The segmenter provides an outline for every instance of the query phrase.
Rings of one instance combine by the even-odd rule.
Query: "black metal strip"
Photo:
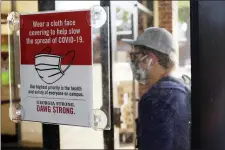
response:
[[[225,18],[224,16],[225,12],[225,1],[198,1],[198,13],[194,15],[198,15],[199,27],[198,47],[194,47],[199,50],[199,70],[200,68],[198,82],[199,86],[198,91],[196,88],[196,93],[198,92],[199,98],[194,100],[198,101],[198,106],[199,112],[198,116],[200,116],[199,123],[199,133],[200,143],[201,149],[214,150],[223,150],[225,147],[225,116],[225,95],[224,91],[225,87],[225,58],[224,60],[225,52],[225,41],[224,43],[225,35]],[[196,116],[198,114],[193,114]]]
[[[55,10],[55,0],[38,0],[38,11],[44,11]]]
[[[191,35],[191,39],[190,37],[191,45],[191,64],[192,84],[192,93],[191,106],[192,112],[191,131],[191,149],[200,149],[200,129],[201,131],[200,124],[200,110],[199,108],[201,104],[200,105],[199,96],[199,71],[200,69],[199,66],[199,21],[198,14],[199,16],[198,7],[198,1],[196,0],[191,0],[190,3],[190,15]]]
[[[9,104],[10,102],[10,100],[8,99],[6,100],[1,100],[1,104],[4,105],[5,104]],[[20,101],[20,99],[13,99],[13,103],[19,103]]]
[[[14,143],[18,142],[18,136],[16,135],[2,134],[1,135],[1,143],[4,147],[4,144],[9,143]]]

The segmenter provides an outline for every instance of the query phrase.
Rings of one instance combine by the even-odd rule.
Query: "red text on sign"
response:
[[[53,109],[53,113],[57,113],[68,114],[74,114],[73,109],[74,108],[64,107],[54,106]]]
[[[52,107],[48,106],[37,105],[37,111],[40,112],[51,112],[51,108]]]

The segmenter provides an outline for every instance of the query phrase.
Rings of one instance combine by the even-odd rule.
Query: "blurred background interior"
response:
[[[190,51],[190,33],[189,10],[190,10],[189,1],[141,1],[110,1],[111,15],[110,13],[111,21],[112,68],[113,82],[113,100],[114,120],[112,126],[114,129],[114,145],[115,149],[125,149],[134,148],[135,142],[135,119],[137,116],[137,104],[141,95],[145,92],[146,88],[134,81],[129,63],[129,52],[132,48],[120,40],[123,38],[128,38],[132,39],[143,32],[144,29],[151,26],[163,27],[169,30],[175,36],[178,46],[178,55],[177,60],[179,65],[175,73],[178,77],[184,74],[191,76]],[[8,32],[6,19],[9,12],[14,11],[21,13],[39,12],[37,0],[27,1],[8,1],[1,1],[1,62],[2,86],[1,90],[2,118],[1,132],[2,138],[2,146],[10,147],[15,146],[38,148],[43,147],[43,139],[42,124],[40,123],[22,121],[21,123],[17,124],[11,121],[9,117],[9,88],[12,88],[12,97],[14,101],[20,101],[20,69],[19,71],[20,61],[20,51],[12,51],[14,47],[19,47],[19,42],[15,37],[20,35],[13,35]],[[60,149],[84,149],[93,148],[100,149],[104,147],[104,142],[103,131],[97,131],[90,129],[78,127],[59,125],[60,137]],[[102,104],[102,94],[104,91],[102,88],[102,74],[101,70],[102,64],[100,54],[101,49],[100,42],[100,30],[95,29],[92,36],[94,44],[93,47],[93,57],[94,61],[93,68],[94,76],[93,74],[94,87],[94,106],[99,108]],[[85,9],[95,5],[100,5],[100,1],[54,1],[55,11],[70,10]],[[13,59],[9,60],[9,45],[11,45],[12,57]],[[10,36],[12,43],[8,43],[8,36]],[[9,78],[13,84],[9,85]],[[13,72],[9,77],[9,71]]]

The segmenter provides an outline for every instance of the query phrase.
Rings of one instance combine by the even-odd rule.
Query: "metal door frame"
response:
[[[225,87],[225,69],[225,61],[224,57],[225,53],[225,44],[224,42],[225,36],[223,33],[225,30],[225,24],[224,13],[225,1],[205,1],[191,0],[190,6],[191,32],[191,60],[192,82],[192,97],[191,104],[192,108],[191,149],[205,149],[209,150],[218,149],[224,149],[225,145],[224,138],[225,140],[225,127],[225,121],[224,117],[225,113],[224,111],[225,107],[225,96],[223,91]]]

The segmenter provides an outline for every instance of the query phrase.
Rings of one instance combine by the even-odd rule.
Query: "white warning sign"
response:
[[[24,112],[24,116],[23,120],[30,121],[34,121],[52,123],[70,125],[84,126],[91,127],[92,112],[93,106],[92,55],[92,31],[87,19],[89,18],[90,11],[77,11],[73,12],[66,12],[46,13],[36,14],[20,15],[20,21],[22,22],[20,30],[21,60],[21,99]]]

